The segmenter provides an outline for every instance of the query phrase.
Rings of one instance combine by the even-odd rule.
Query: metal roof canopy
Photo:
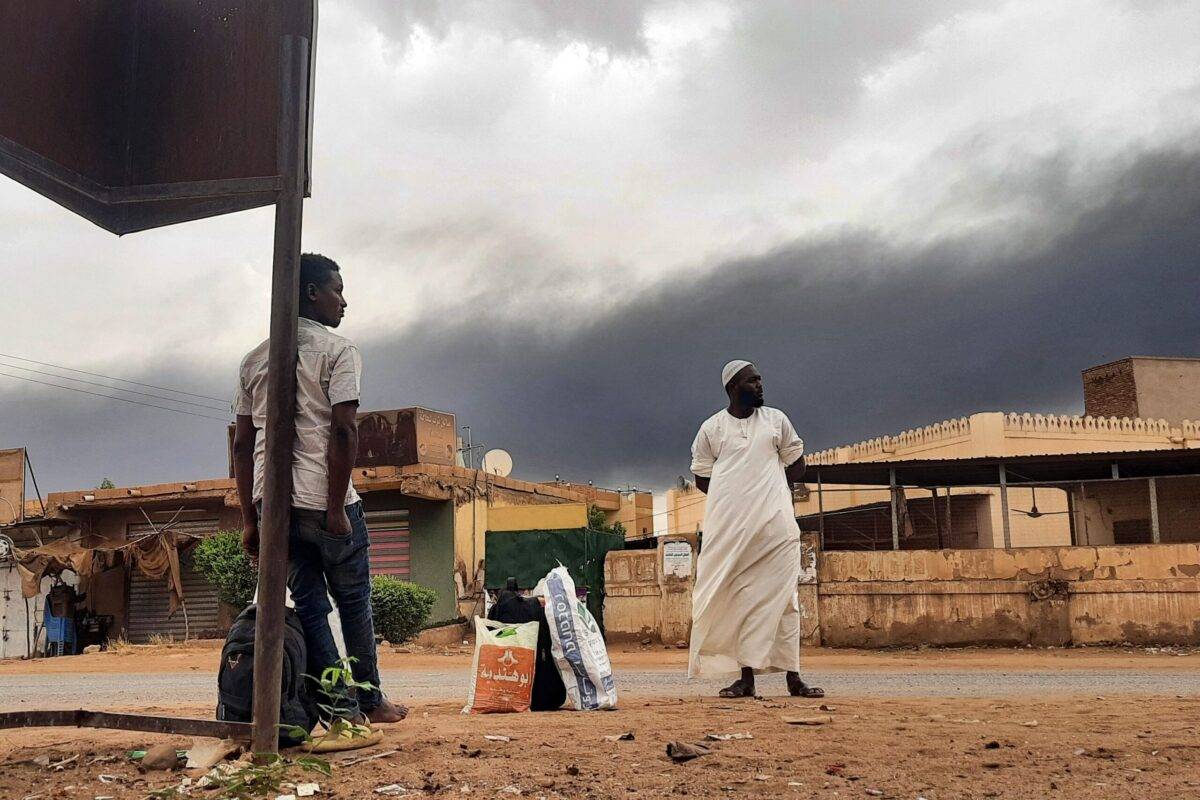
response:
[[[295,405],[299,271],[303,198],[308,192],[316,0],[244,3],[237,0],[75,0],[68,2],[0,1],[0,172],[111,232],[121,234],[272,204],[276,205],[268,366],[264,503],[260,521],[259,611],[256,622],[252,748],[257,752],[277,752]],[[185,732],[185,722],[78,712],[76,723],[110,728],[133,724],[156,725],[153,730]],[[13,724],[12,717],[0,717],[0,728]]]
[[[824,484],[853,485],[889,487],[892,482],[891,471],[895,470],[895,483],[900,486],[947,487],[1000,486],[999,469],[1002,464],[1006,470],[1007,486],[1132,478],[1163,477],[1200,474],[1200,450],[1176,450],[1139,451],[929,460],[902,460],[809,466],[809,472]]]
[[[315,6],[312,0],[246,3],[235,0],[194,0],[188,3],[133,0],[75,0],[71,2],[0,1],[0,172],[117,235],[272,204],[283,185],[278,163],[282,37],[292,35],[315,41]]]

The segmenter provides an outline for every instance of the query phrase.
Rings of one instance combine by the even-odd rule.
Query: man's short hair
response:
[[[314,253],[303,253],[300,258],[300,285],[302,289],[310,284],[323,288],[329,281],[333,272],[340,272],[339,264],[326,256]]]

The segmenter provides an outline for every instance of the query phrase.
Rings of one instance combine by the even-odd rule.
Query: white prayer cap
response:
[[[733,378],[743,369],[748,366],[752,366],[751,362],[744,360],[732,360],[725,365],[722,371],[722,386],[726,387]]]

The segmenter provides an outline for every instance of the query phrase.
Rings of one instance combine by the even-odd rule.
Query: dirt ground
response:
[[[1052,700],[1016,703],[981,700],[829,700],[831,722],[815,728],[787,725],[783,716],[823,714],[812,701],[674,701],[657,698],[626,698],[621,710],[587,715],[567,712],[464,718],[456,705],[442,703],[421,709],[409,721],[388,728],[384,741],[374,749],[341,756],[337,760],[384,752],[383,758],[343,767],[335,759],[333,777],[316,776],[324,798],[369,798],[379,786],[400,784],[409,796],[591,798],[761,796],[765,797],[1006,798],[1171,798],[1200,796],[1200,700],[1153,697],[1115,703]],[[43,730],[4,735],[0,748],[0,798],[144,798],[152,790],[179,784],[180,775],[158,772],[140,774],[125,754],[148,743],[145,736],[115,732]],[[702,742],[708,734],[749,733],[755,738],[709,743],[712,753],[684,764],[674,764],[664,754],[668,741]],[[48,754],[52,764],[79,754],[62,771],[21,761]],[[633,732],[635,740],[612,742],[604,737]],[[163,709],[167,712],[203,714],[205,709]],[[487,740],[487,735],[511,737],[509,742]],[[193,791],[191,796],[214,797],[214,793]]]
[[[459,704],[442,701],[418,704],[408,722],[386,728],[384,742],[371,749],[331,757],[333,777],[294,775],[321,784],[320,798],[373,798],[377,787],[398,784],[408,797],[551,798],[711,797],[928,798],[1200,798],[1200,697],[1165,695],[1107,698],[1074,694],[1011,700],[935,697],[927,699],[840,696],[832,686],[823,712],[819,702],[777,697],[748,701],[622,695],[619,711],[463,717]],[[146,798],[152,791],[178,785],[183,773],[139,772],[127,753],[165,739],[133,733],[66,729],[0,731],[0,799]],[[1200,654],[1135,650],[981,650],[897,652],[806,651],[804,662],[815,669],[857,669],[896,672],[946,669],[1029,670],[1200,670]],[[210,646],[138,649],[38,662],[0,662],[0,674],[100,672],[214,670],[217,652]],[[682,667],[685,653],[633,646],[613,649],[616,669],[671,670]],[[444,652],[386,653],[385,669],[460,669],[469,655],[454,647]],[[665,756],[668,742],[702,743],[708,734],[748,733],[754,738],[708,742],[711,754],[676,765]],[[211,707],[137,708],[142,712],[211,717]],[[784,717],[829,716],[827,724],[809,727],[786,724]],[[376,760],[344,765],[341,761],[381,753]],[[606,737],[632,732],[634,741],[609,741]],[[192,790],[191,797],[216,798],[221,794]],[[172,740],[185,750],[191,739]],[[48,755],[50,767],[34,760]]]

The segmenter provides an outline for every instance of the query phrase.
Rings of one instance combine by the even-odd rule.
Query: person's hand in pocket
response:
[[[257,566],[259,551],[259,533],[258,522],[256,518],[249,518],[244,521],[242,537],[242,542],[243,548],[252,565]]]
[[[326,512],[326,532],[333,536],[349,536],[351,533],[351,523],[344,507],[339,506]]]

